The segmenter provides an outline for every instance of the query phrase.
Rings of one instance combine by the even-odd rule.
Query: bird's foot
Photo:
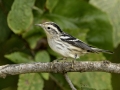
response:
[[[53,60],[51,63],[51,69],[55,63],[60,62],[62,61],[64,64],[65,61],[63,60],[66,60],[66,58],[58,58],[60,59]],[[59,60],[60,60],[61,61],[59,61]]]
[[[50,67],[52,70],[53,65],[58,62],[58,59],[55,60],[53,60],[53,61],[49,63],[51,64]]]
[[[76,60],[72,60],[71,64],[72,63],[71,69],[72,68],[73,70],[74,66]]]

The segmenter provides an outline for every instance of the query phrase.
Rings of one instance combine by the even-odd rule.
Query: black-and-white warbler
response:
[[[41,26],[44,30],[47,36],[48,43],[52,50],[60,54],[64,57],[66,58],[68,57],[76,59],[80,57],[82,54],[91,53],[89,52],[94,53],[98,53],[100,52],[112,54],[114,52],[108,51],[110,50],[105,50],[97,48],[95,48],[91,46],[90,46],[78,39],[62,31],[58,25],[53,22],[46,22],[42,24],[37,24],[35,25]]]

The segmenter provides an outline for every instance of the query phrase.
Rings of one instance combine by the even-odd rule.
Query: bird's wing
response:
[[[70,44],[77,47],[87,51],[87,52],[91,52],[96,53],[101,52],[111,54],[113,54],[113,52],[108,50],[105,50],[97,48],[90,46],[78,39],[68,34],[64,33],[64,34],[60,36],[60,38],[61,40]]]
[[[68,43],[72,45],[80,48],[89,52],[94,52],[94,51],[91,46],[90,46],[76,38],[70,35],[65,33],[66,34],[61,35],[60,38],[61,40]]]

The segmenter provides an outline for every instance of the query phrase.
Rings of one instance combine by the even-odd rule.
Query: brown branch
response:
[[[74,67],[73,68],[71,67],[72,63],[70,62],[57,62],[52,65],[52,69],[51,67],[51,63],[50,62],[46,63],[39,63],[41,62],[33,63],[20,64],[16,64],[6,65],[0,66],[0,77],[4,77],[3,78],[7,76],[8,75],[15,75],[19,74],[32,73],[40,72],[43,73],[41,72],[54,73],[58,73],[73,72],[96,72],[94,71],[103,72],[116,73],[120,73],[120,64],[112,63],[108,61],[93,61],[95,62],[91,61],[77,61],[74,63]]]
[[[55,82],[60,89],[61,90],[65,90],[65,89],[60,83],[54,76],[50,74],[50,78]]]
[[[64,73],[64,76],[67,82],[71,88],[73,90],[77,90],[72,83],[70,79],[67,74],[68,73]]]

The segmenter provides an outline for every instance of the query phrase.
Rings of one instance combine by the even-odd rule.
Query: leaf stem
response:
[[[43,10],[35,6],[33,6],[33,9],[37,11],[41,14],[43,13]]]

